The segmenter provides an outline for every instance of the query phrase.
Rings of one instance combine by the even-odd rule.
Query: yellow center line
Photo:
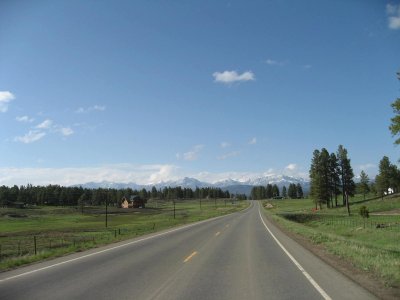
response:
[[[186,263],[187,262],[197,254],[197,251],[195,251],[187,257],[183,262]]]
[[[214,235],[217,236],[221,233],[219,232],[218,232]]]

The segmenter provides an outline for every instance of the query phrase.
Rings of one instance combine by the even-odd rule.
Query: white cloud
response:
[[[65,137],[72,135],[74,131],[71,127],[67,126],[63,126],[56,124],[50,119],[45,120],[29,130],[29,132],[23,136],[18,136],[13,139],[16,141],[28,144],[29,143],[35,142],[41,139],[48,134],[54,133],[58,133]],[[17,121],[24,122],[31,122],[34,120],[26,116],[16,117]]]
[[[227,142],[221,142],[220,144],[221,148],[226,148],[231,146],[231,144]]]
[[[387,4],[386,9],[386,10],[388,17],[388,27],[391,29],[395,30],[400,29],[400,4],[398,5]]]
[[[21,142],[26,144],[35,142],[43,138],[46,134],[46,133],[41,131],[35,130],[30,130],[28,133],[23,136],[18,136],[14,138],[14,141]]]
[[[244,183],[262,177],[274,176],[279,175],[279,172],[269,168],[266,172],[224,172],[218,173],[204,172],[192,173],[184,172],[178,165],[164,164],[143,165],[123,164],[112,164],[110,165],[104,165],[88,167],[70,168],[46,168],[42,167],[34,168],[0,168],[0,186],[5,185],[10,186],[15,185],[25,185],[28,183],[35,185],[40,185],[57,184],[66,186],[91,182],[99,182],[106,181],[120,183],[153,184],[177,180],[184,177],[190,177],[195,178],[201,181],[212,183],[228,179],[232,179]],[[305,178],[309,176],[305,173],[298,172],[290,175]]]
[[[154,184],[163,181],[176,180],[181,177],[178,166],[165,164],[145,165],[119,164],[107,165],[91,167],[71,168],[0,168],[0,185],[6,185],[11,186],[15,184],[20,185],[25,185],[28,183],[35,185],[59,184],[65,186],[90,182],[95,182],[108,181],[120,183],[125,183],[134,182],[138,184]]]
[[[244,72],[241,74],[239,74],[235,71],[226,71],[222,72],[215,72],[212,74],[215,82],[219,82],[227,84],[237,82],[243,82],[255,80],[255,76],[253,72],[249,71]]]
[[[183,153],[183,159],[187,161],[193,161],[198,159],[199,153],[204,147],[204,145],[195,145],[190,151]]]
[[[267,64],[273,66],[283,66],[288,62],[284,61],[278,61],[270,59],[268,59],[264,62]]]
[[[297,165],[293,163],[292,163],[285,167],[285,170],[291,171],[295,171],[293,170],[297,169]]]
[[[257,139],[258,138],[254,137],[248,142],[248,144],[253,145],[257,143]]]
[[[29,118],[29,117],[25,115],[26,116],[17,116],[16,119],[19,123],[20,122],[30,123],[34,121],[34,118]]]
[[[53,121],[49,119],[46,119],[46,120],[36,126],[36,128],[41,129],[47,129],[51,128],[51,127],[53,123]]]
[[[149,176],[149,184],[154,184],[175,179],[175,180],[179,178],[175,176],[175,174],[178,169],[179,168],[173,165],[163,165],[159,167],[159,170]]]
[[[231,151],[233,152],[226,153],[222,155],[217,157],[218,160],[224,160],[228,158],[238,156],[240,153],[240,151]]]
[[[82,107],[80,107],[74,112],[79,113],[88,113],[94,111],[104,111],[106,110],[106,106],[100,105],[95,105],[86,108]]]
[[[7,91],[0,91],[0,112],[3,112],[1,113],[7,112],[9,103],[13,100],[15,99],[15,97],[11,92]]]
[[[75,132],[69,127],[63,127],[57,130],[64,136],[69,136],[73,134]]]

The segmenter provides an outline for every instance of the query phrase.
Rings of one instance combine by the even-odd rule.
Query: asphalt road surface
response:
[[[226,216],[193,224],[131,240],[41,263],[11,271],[0,273],[0,299],[187,299],[354,299],[376,299],[373,295],[323,262],[282,233],[265,219],[258,203],[254,202],[247,210]]]

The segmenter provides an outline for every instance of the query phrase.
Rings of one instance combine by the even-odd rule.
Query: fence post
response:
[[[34,254],[37,255],[37,245],[36,236],[34,236]]]
[[[117,230],[115,228],[114,232],[114,236],[116,239],[117,235]]]

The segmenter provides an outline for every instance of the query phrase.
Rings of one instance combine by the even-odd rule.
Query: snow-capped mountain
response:
[[[268,184],[276,184],[280,189],[284,186],[289,186],[289,184],[300,184],[306,193],[309,189],[309,181],[305,179],[283,175],[267,175],[261,177],[243,180],[226,179],[215,183],[202,182],[194,178],[186,177],[178,180],[161,182],[155,184],[141,185],[134,183],[117,183],[105,181],[99,182],[90,182],[76,186],[81,186],[84,188],[111,188],[120,189],[125,188],[140,189],[144,188],[150,190],[154,185],[157,189],[165,187],[175,187],[180,186],[183,188],[192,188],[190,189],[209,187],[214,187],[229,191],[231,193],[236,193],[249,194],[253,186],[265,186]]]

